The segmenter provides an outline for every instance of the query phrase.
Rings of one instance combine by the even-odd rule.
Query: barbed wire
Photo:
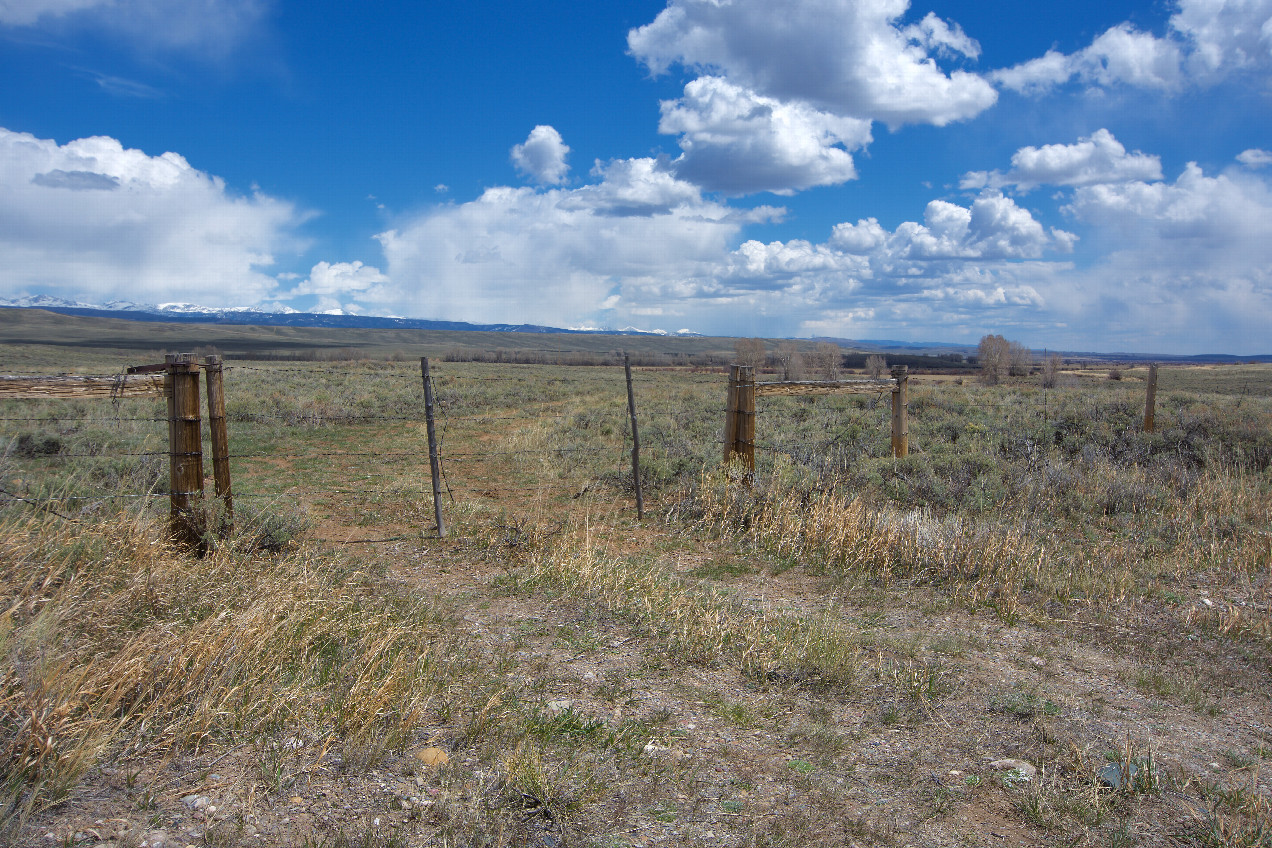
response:
[[[228,371],[260,372],[273,374],[282,373],[317,374],[323,373],[347,376],[364,376],[355,374],[353,370],[349,368],[342,369],[328,368],[299,368],[293,367],[285,368],[281,367],[277,368],[245,365],[227,365],[223,365],[223,370]],[[368,370],[370,375],[377,376],[416,379],[420,378],[420,372],[408,373],[381,371],[372,371]]]
[[[510,413],[501,411],[483,412],[467,409],[478,404],[461,392],[470,376],[434,373],[429,376],[442,395],[458,387],[461,393],[452,399],[441,397],[437,404],[442,441],[439,450],[444,491],[453,503],[457,492],[466,496],[491,496],[486,484],[497,486],[497,494],[527,493],[580,496],[598,487],[613,486],[605,478],[625,479],[630,473],[621,469],[629,445],[598,447],[555,447],[526,450],[467,450],[451,454],[442,449],[447,435],[462,432],[465,424],[532,422],[559,426],[582,414],[611,413],[613,418],[627,418],[618,407],[623,394],[618,376],[611,382],[598,382],[595,373],[580,377],[554,375],[546,379],[546,397],[535,401],[532,408]],[[509,486],[506,477],[472,476],[453,487],[447,474],[447,463],[461,463],[476,470],[486,461],[520,457],[573,456],[603,456],[615,454],[615,470],[581,479],[536,482],[531,485]],[[425,422],[423,410],[411,415],[324,413],[300,409],[294,411],[231,413],[228,420],[236,433],[252,432],[252,425],[279,422],[295,426],[338,426],[369,422]],[[432,492],[426,487],[398,488],[390,484],[330,488],[295,488],[233,492],[233,498],[248,500],[288,500],[300,498],[353,497],[431,500]],[[424,459],[424,451],[387,453],[375,451],[341,450],[294,451],[284,453],[253,451],[229,454],[230,460],[333,458],[368,458],[383,462]],[[417,380],[421,375],[397,371],[324,367],[284,367],[226,364],[223,371],[250,373],[357,376]],[[8,496],[8,502],[43,504],[105,502],[118,499],[154,501],[174,496],[169,492],[82,491],[72,494],[38,496]],[[114,423],[128,421],[164,424],[166,417],[46,415],[0,418],[17,423],[43,422]],[[558,400],[557,393],[584,385],[594,400],[592,409],[552,414],[549,406]],[[162,457],[170,451],[105,451],[96,453],[72,452],[20,457],[35,460],[130,457]],[[480,374],[475,382],[544,386],[542,374]],[[681,422],[687,419],[684,408],[638,403],[643,418],[671,417]],[[401,479],[393,472],[347,475],[347,482]],[[211,493],[180,493],[212,498]],[[646,450],[656,454],[657,444],[649,444]],[[606,404],[611,398],[616,407],[611,411]]]
[[[0,417],[0,421],[9,422],[33,422],[71,421],[108,423],[121,422],[141,422],[162,423],[167,421],[167,417],[150,417],[146,418],[134,417],[94,416],[34,416],[30,417]]]
[[[453,461],[463,461],[475,458],[516,456],[540,456],[546,454],[599,454],[611,452],[612,448],[546,448],[541,450],[525,451],[483,452],[449,454],[438,454],[441,458]]]
[[[174,455],[169,451],[125,452],[112,450],[94,453],[64,453],[60,452],[50,453],[12,454],[8,457],[11,461],[36,460],[51,460],[75,458],[103,458],[161,456],[167,456]],[[203,455],[198,452],[183,452],[179,455]]]

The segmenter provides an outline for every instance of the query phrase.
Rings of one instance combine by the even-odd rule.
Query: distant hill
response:
[[[265,312],[249,308],[211,308],[181,303],[154,305],[117,302],[100,305],[81,304],[47,296],[0,300],[0,311],[39,311],[86,319],[113,319],[119,321],[229,328],[271,327],[337,331],[337,335],[309,342],[317,347],[330,348],[341,345],[363,348],[395,344],[440,343],[444,337],[468,347],[560,350],[561,342],[548,342],[548,337],[576,337],[577,343],[564,343],[567,350],[598,350],[615,347],[604,337],[626,337],[621,346],[633,349],[700,352],[707,349],[720,354],[732,345],[727,337],[710,337],[688,330],[672,331],[634,329],[560,328],[540,325],[499,323],[482,324],[454,321],[293,311]],[[854,354],[882,353],[888,357],[890,364],[959,369],[959,357],[974,358],[977,346],[957,343],[823,337],[798,341],[810,345],[818,341],[836,342],[852,358]],[[1247,362],[1272,363],[1272,354],[1241,356],[1220,353],[1191,355],[1119,352],[1054,351],[1067,360],[1100,363],[1157,361],[1162,363],[1227,364]],[[428,340],[412,335],[376,338],[338,336],[338,331],[430,331]],[[533,343],[529,339],[497,341],[471,334],[539,336],[543,340]],[[658,340],[696,342],[688,346],[656,344]],[[281,349],[305,344],[299,338],[291,342],[277,342]],[[859,367],[853,359],[847,366]]]
[[[0,307],[35,309],[69,315],[110,318],[149,322],[370,329],[413,329],[482,332],[571,334],[636,335],[689,337],[701,335],[688,330],[673,332],[632,328],[613,329],[579,328],[561,328],[530,324],[477,324],[466,322],[359,315],[343,313],[310,313],[293,311],[265,312],[249,308],[212,308],[186,304],[163,304],[155,306],[120,302],[94,306],[45,296],[0,300]]]

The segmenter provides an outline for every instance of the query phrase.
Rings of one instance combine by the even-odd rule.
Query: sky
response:
[[[588,0],[348,3],[318,0],[0,0],[0,299],[47,295],[83,302],[181,303],[572,327],[689,330],[710,335],[975,342],[998,333],[1040,350],[1272,354],[1272,0],[1082,0],[993,3],[964,0]]]

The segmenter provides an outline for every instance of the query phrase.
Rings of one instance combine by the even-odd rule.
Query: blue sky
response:
[[[966,0],[665,0],[351,4],[309,0],[0,0],[0,299],[45,294],[81,301],[181,302],[580,327],[689,329],[710,334],[974,341],[989,332],[1052,350],[1272,353],[1272,0],[991,4]]]

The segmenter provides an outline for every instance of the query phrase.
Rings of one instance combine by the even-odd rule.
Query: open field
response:
[[[1142,433],[1143,369],[1070,379],[1045,393],[1032,377],[1000,386],[911,380],[909,458],[890,458],[887,397],[760,398],[755,482],[719,464],[725,381],[722,371],[651,367],[635,371],[647,518],[635,520],[623,369],[433,362],[446,472],[448,537],[434,532],[420,378],[411,361],[292,363],[233,361],[226,382],[236,508],[234,533],[204,559],[181,558],[165,540],[166,434],[161,401],[0,401],[0,674],[0,812],[13,845],[396,846],[876,845],[1269,846],[1272,829],[1272,366],[1161,369],[1155,434]],[[111,373],[169,344],[123,332],[96,349],[16,343],[0,347],[3,371]]]

